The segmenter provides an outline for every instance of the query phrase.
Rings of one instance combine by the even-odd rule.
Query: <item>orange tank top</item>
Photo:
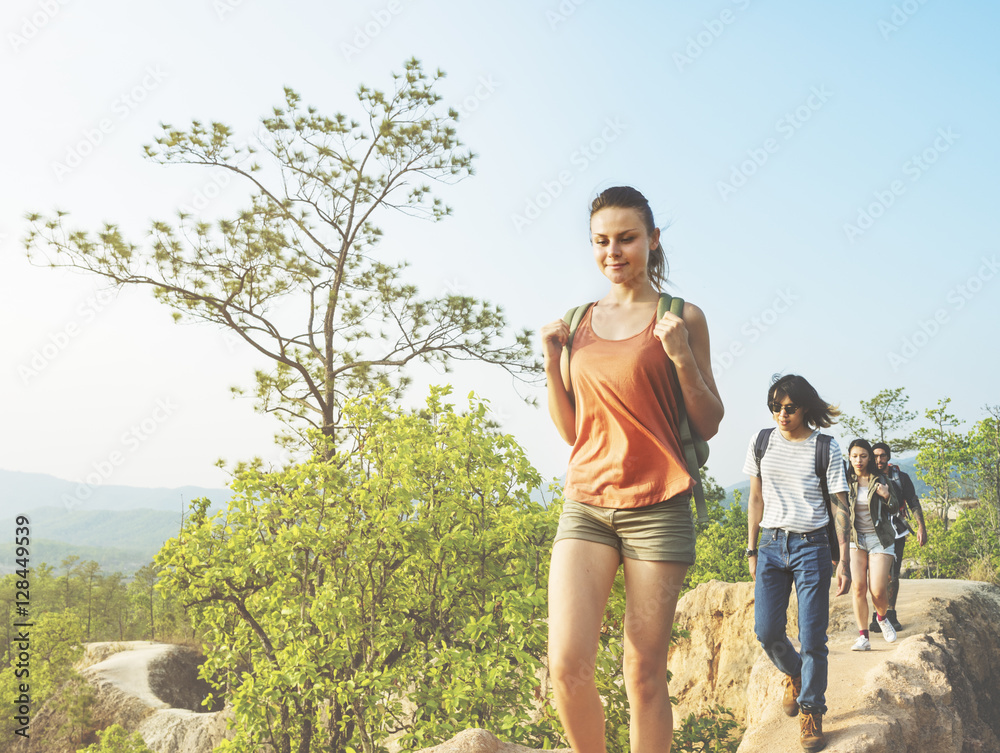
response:
[[[591,328],[592,305],[576,331],[571,352],[571,380],[575,403],[576,440],[571,453],[564,491],[566,499],[601,507],[624,509],[655,504],[692,489],[695,483],[687,471],[679,438],[677,400],[680,388],[673,365],[653,332],[656,317],[640,334],[621,340],[605,340],[595,334]]]

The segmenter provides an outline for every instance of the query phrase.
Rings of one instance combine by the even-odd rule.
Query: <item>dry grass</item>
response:
[[[988,558],[982,558],[971,563],[968,570],[967,580],[983,582],[995,585],[1000,585],[1000,572]]]

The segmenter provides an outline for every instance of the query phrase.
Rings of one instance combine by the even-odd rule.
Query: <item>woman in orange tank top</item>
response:
[[[668,312],[656,322],[660,286],[665,280],[665,257],[647,200],[635,188],[615,187],[602,192],[591,205],[590,231],[595,262],[611,284],[609,293],[590,309],[575,333],[571,359],[562,356],[570,331],[562,319],[541,328],[550,414],[561,436],[573,447],[565,490],[566,502],[553,548],[549,586],[549,666],[559,713],[574,753],[606,752],[603,707],[593,678],[602,619],[619,564],[623,565],[626,594],[624,675],[631,713],[630,738],[632,753],[669,751],[674,721],[665,677],[667,653],[677,599],[693,555],[694,532],[689,500],[693,481],[687,473],[677,429],[677,405],[682,396],[694,432],[706,440],[716,434],[724,409],[711,372],[708,328],[702,310],[687,302],[681,318]]]

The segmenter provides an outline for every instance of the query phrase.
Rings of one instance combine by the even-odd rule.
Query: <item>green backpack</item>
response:
[[[688,472],[696,482],[693,491],[696,506],[698,523],[707,523],[708,519],[703,487],[699,469],[706,464],[709,454],[708,442],[697,437],[692,431],[682,396],[678,394],[679,429],[682,448]],[[576,331],[585,314],[593,304],[588,303],[569,309],[563,320],[569,325],[569,336],[564,351],[564,356],[567,360],[567,372],[569,355]],[[657,309],[657,321],[668,311],[682,318],[684,300],[661,292]]]

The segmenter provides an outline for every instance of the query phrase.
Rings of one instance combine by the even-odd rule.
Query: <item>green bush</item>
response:
[[[130,735],[125,729],[117,724],[115,724],[98,733],[99,742],[82,749],[79,749],[77,753],[154,753],[151,749],[147,747],[141,735],[137,732]]]

